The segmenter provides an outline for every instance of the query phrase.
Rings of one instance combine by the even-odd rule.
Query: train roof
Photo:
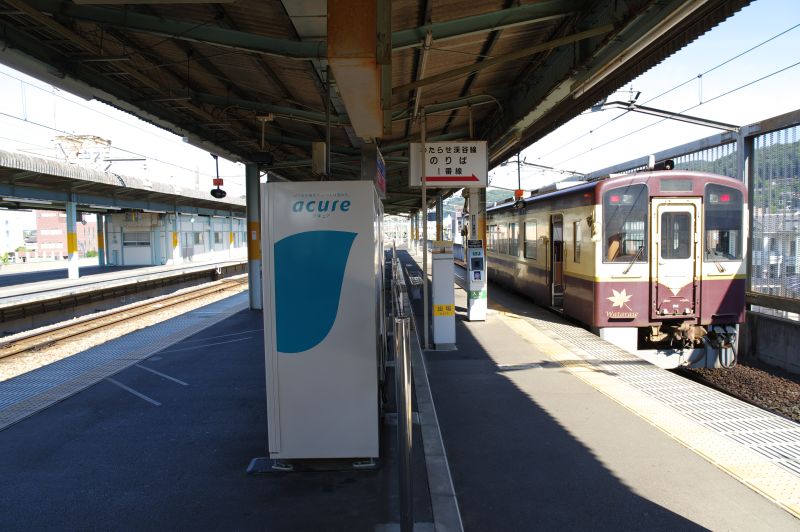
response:
[[[568,196],[594,189],[599,186],[605,188],[620,184],[644,183],[654,178],[668,178],[683,179],[690,178],[706,182],[720,182],[730,185],[738,184],[744,190],[744,184],[739,180],[726,176],[704,172],[676,170],[659,170],[657,171],[643,171],[634,173],[614,175],[599,177],[588,181],[562,182],[554,183],[533,191],[531,195],[522,199],[525,205],[564,196]],[[513,208],[517,202],[510,200],[487,208],[487,212],[493,212]],[[564,187],[564,183],[569,185]]]

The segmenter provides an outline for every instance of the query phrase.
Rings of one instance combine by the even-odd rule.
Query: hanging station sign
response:
[[[449,141],[424,143],[424,180],[426,186],[441,188],[486,187],[488,172],[487,141]],[[416,187],[422,186],[423,165],[420,160],[422,154],[421,143],[410,143],[409,170],[409,186]]]

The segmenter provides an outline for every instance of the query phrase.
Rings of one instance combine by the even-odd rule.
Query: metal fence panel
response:
[[[798,137],[799,126],[793,126],[755,136],[754,141],[754,192],[749,204],[753,212],[751,232],[752,266],[752,290],[760,293],[795,298],[800,297],[800,278],[798,274],[798,248],[800,220],[800,141]]]

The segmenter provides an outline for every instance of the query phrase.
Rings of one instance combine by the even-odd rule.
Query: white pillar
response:
[[[179,213],[176,211],[173,216],[172,241],[172,251],[171,255],[172,259],[172,264],[177,265],[181,263],[180,247],[179,230]]]
[[[76,204],[74,200],[66,202],[67,243],[68,261],[68,279],[79,279],[79,274],[78,253],[76,220],[77,215]]]
[[[257,163],[246,163],[246,191],[247,225],[248,263],[250,309],[257,310],[262,310],[261,265],[261,246],[259,180],[259,171]]]

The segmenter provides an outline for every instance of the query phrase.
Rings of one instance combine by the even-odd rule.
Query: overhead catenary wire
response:
[[[652,102],[710,73],[752,52],[766,44],[800,27],[800,23],[787,28],[739,53],[688,79],[678,84],[643,102],[645,104]],[[550,156],[568,146],[583,139],[586,136],[583,134],[569,140],[537,158],[538,159]],[[621,118],[632,111],[625,110],[607,121],[591,129],[588,133],[591,134]],[[589,152],[588,151],[572,157],[574,158]],[[707,100],[704,104],[714,100]],[[632,134],[641,130],[635,130]],[[661,120],[655,123],[664,122]],[[693,107],[686,110],[694,109]]]
[[[684,113],[731,94],[737,91],[747,87],[790,69],[800,65],[800,60],[788,66],[734,88],[698,104],[687,108],[678,113]],[[668,118],[664,118],[652,123],[627,133],[597,146],[595,146],[576,155],[570,157],[556,164],[558,166],[595,150],[613,143],[668,120]]]

